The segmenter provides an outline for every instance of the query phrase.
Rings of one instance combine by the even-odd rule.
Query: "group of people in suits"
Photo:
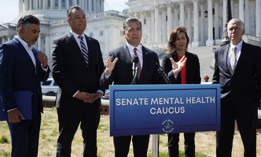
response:
[[[125,44],[109,52],[104,66],[99,41],[84,34],[87,25],[86,16],[80,6],[73,6],[67,10],[67,21],[71,29],[69,33],[53,41],[52,66],[52,75],[59,87],[56,104],[59,126],[59,134],[56,153],[56,157],[71,157],[71,146],[74,135],[80,124],[83,140],[83,157],[97,157],[97,130],[100,119],[100,108],[101,102],[100,97],[104,94],[104,90],[111,84],[129,85],[133,83],[138,84],[165,84],[166,82],[158,72],[159,61],[157,53],[147,48],[141,44],[142,32],[142,24],[138,18],[132,17],[125,20],[123,24],[123,35],[126,40]],[[14,39],[0,46],[0,102],[8,116],[8,124],[10,128],[12,143],[12,157],[37,157],[41,121],[42,101],[40,82],[47,79],[50,71],[47,56],[33,47],[39,36],[40,28],[40,23],[38,19],[30,14],[20,18],[17,25],[17,35]],[[221,83],[221,130],[217,132],[217,157],[231,157],[234,125],[236,119],[245,149],[245,157],[256,157],[256,134],[257,105],[261,96],[261,66],[260,62],[261,48],[245,43],[242,39],[244,32],[244,23],[237,19],[232,19],[228,25],[228,34],[231,40],[230,44],[220,47],[215,54],[216,63],[213,78],[213,83]],[[185,27],[178,27],[171,32],[166,53],[163,58],[162,65],[167,74],[171,84],[200,84],[200,65],[198,56],[187,51],[189,40]],[[128,157],[131,140],[135,157],[146,157],[148,149],[150,135],[114,136],[113,138],[116,157]],[[28,90],[32,91],[33,113],[32,119],[25,120],[16,105],[14,98],[14,91]],[[174,157],[179,156],[179,133],[169,133],[168,139],[169,156]],[[185,141],[185,154],[189,157],[195,157],[195,132],[184,133]],[[230,54],[233,47],[237,47],[236,64],[234,71],[230,71]],[[137,59],[139,74],[134,76],[132,67],[134,55]]]

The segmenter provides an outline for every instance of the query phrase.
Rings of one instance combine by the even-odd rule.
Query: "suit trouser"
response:
[[[185,156],[188,157],[195,157],[195,142],[194,137],[195,139],[195,132],[190,132],[192,133],[184,133],[184,137],[185,151]],[[168,134],[168,144],[169,156],[172,157],[179,157],[179,133],[174,133],[172,134]]]
[[[244,149],[244,156],[247,157],[256,157],[256,138],[257,116],[257,109],[246,109],[246,111],[235,111],[232,104],[224,103],[223,103],[221,107],[221,130],[217,132],[217,146],[216,153],[217,157],[231,157],[233,142],[234,132],[235,120],[236,120],[240,135],[243,143]]]
[[[96,157],[97,155],[97,129],[99,124],[100,118],[100,105],[96,104],[86,104],[84,105],[86,106],[75,109],[76,108],[57,108],[58,117],[59,125],[59,136],[57,142],[57,151],[56,156],[59,157],[70,157],[71,155],[71,146],[73,138],[76,132],[79,125],[80,123],[80,128],[81,128],[84,146],[83,156],[86,157]]]
[[[115,157],[126,157],[128,156],[130,144],[130,143],[132,139],[133,145],[134,157],[147,157],[147,153],[149,141],[149,135],[139,135],[135,136],[121,136],[112,138],[114,139],[115,155]]]
[[[39,112],[31,119],[33,120],[23,120],[19,123],[8,123],[8,125],[10,129],[12,144],[12,157],[37,157],[38,152],[39,136],[41,121],[41,113]]]

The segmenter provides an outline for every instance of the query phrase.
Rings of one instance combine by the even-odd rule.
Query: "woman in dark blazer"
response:
[[[164,56],[162,61],[162,65],[164,69],[168,74],[168,76],[172,84],[200,84],[201,80],[200,75],[200,67],[199,60],[196,54],[191,53],[186,51],[189,42],[189,38],[186,31],[185,27],[178,27],[171,32],[169,40],[167,44],[168,48]],[[168,141],[169,157],[179,157],[179,133],[172,133],[168,135]],[[189,132],[184,133],[185,145],[185,153],[186,157],[195,157],[195,142],[194,140],[195,136],[195,132]]]

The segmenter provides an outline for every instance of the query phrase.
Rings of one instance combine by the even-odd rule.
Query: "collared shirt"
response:
[[[238,61],[239,58],[241,54],[242,44],[243,44],[243,40],[241,40],[237,45],[233,45],[231,42],[230,45],[229,52],[227,60],[227,64],[230,65],[230,61],[231,55],[233,52],[233,50],[236,46],[236,60]]]
[[[81,49],[81,42],[80,44],[81,39],[78,37],[81,36],[83,37],[83,41],[87,49],[88,52],[88,47],[85,36],[84,34],[80,35],[77,34],[71,30],[70,31],[71,35],[72,34],[76,41],[80,49]]]
[[[36,65],[36,60],[32,50],[33,49],[33,45],[29,46],[25,41],[18,36],[13,37],[19,40],[18,41],[23,45],[23,46],[26,50],[30,57],[34,65],[35,67]]]
[[[141,67],[142,69],[143,65],[143,60],[142,45],[140,44],[136,47],[137,49],[137,53]],[[126,43],[126,44],[130,53],[131,57],[133,57],[134,53],[134,49],[135,47],[131,45],[127,42]]]

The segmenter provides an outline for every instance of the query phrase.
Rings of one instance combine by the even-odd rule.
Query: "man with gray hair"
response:
[[[244,23],[238,19],[231,19],[228,24],[227,32],[230,39],[230,43],[219,48],[215,53],[215,66],[213,78],[213,84],[220,84],[221,88],[221,130],[217,132],[217,146],[216,153],[217,157],[231,157],[231,153],[233,144],[234,129],[236,120],[244,147],[244,157],[256,157],[256,138],[257,116],[257,109],[261,96],[261,48],[256,46],[245,43],[242,38],[245,32]]]

